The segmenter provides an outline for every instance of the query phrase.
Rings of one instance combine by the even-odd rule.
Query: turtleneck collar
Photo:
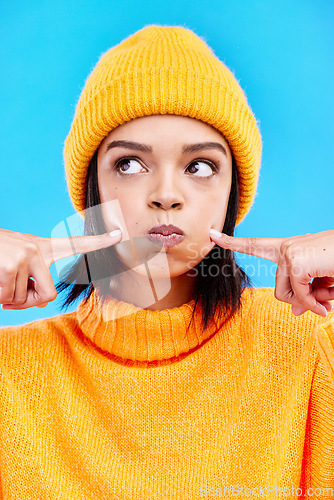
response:
[[[214,321],[204,332],[201,326],[201,316],[200,309],[197,305],[194,318],[187,333],[187,330],[195,304],[195,300],[173,308],[153,311],[137,307],[132,304],[120,301],[111,296],[102,306],[95,289],[87,302],[83,301],[79,304],[77,315],[79,326],[84,334],[89,339],[102,350],[124,359],[136,361],[150,361],[165,360],[176,357],[199,346],[217,331],[217,325]]]

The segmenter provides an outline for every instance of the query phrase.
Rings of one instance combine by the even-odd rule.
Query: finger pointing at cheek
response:
[[[267,238],[245,237],[233,237],[212,229],[211,228],[210,233],[211,239],[223,248],[263,258],[278,263],[281,245],[284,240],[283,238]]]
[[[232,237],[211,229],[210,234],[211,239],[222,248],[251,255],[269,260],[277,264],[275,291],[275,297],[279,300],[292,304],[292,313],[299,315],[309,310],[321,316],[326,316],[328,310],[332,310],[332,305],[330,301],[334,299],[334,240],[334,231],[325,231],[320,233],[301,235],[285,238]]]

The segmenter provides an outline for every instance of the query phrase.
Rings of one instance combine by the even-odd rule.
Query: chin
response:
[[[155,258],[148,261],[146,265],[141,265],[136,268],[133,268],[133,271],[142,276],[147,277],[150,279],[169,279],[178,277],[184,275],[189,271],[189,267],[185,263],[175,262],[169,262],[164,259],[158,258],[160,259]]]

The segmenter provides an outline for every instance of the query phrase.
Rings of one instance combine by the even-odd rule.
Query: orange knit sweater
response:
[[[192,310],[193,302],[169,310],[149,311],[112,299],[101,310],[94,295],[74,312],[20,326],[0,328],[0,498],[4,500],[126,500],[176,500],[243,496],[273,498],[291,498],[303,497],[334,498],[334,312],[323,318],[309,312],[297,318],[291,312],[291,306],[275,300],[272,288],[244,290],[242,310],[231,319],[202,332],[198,316],[187,334],[186,329]]]

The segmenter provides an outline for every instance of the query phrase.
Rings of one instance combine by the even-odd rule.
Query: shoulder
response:
[[[12,338],[21,337],[21,339],[32,337],[38,338],[44,334],[51,333],[63,328],[70,327],[74,323],[76,323],[76,311],[73,312],[65,313],[51,317],[30,322],[23,325],[0,327],[0,342],[4,342],[8,339]]]
[[[286,349],[299,350],[306,348],[311,349],[317,349],[319,332],[325,332],[322,337],[329,336],[334,346],[334,312],[328,313],[326,317],[321,317],[310,311],[308,311],[299,316],[295,316],[292,312],[291,305],[276,299],[274,293],[274,288],[250,288],[245,290],[242,297],[243,303],[240,325],[243,331],[252,331],[252,334],[258,337],[259,341],[266,342],[274,347],[283,344]]]
[[[0,367],[1,371],[7,368],[14,369],[18,369],[20,365],[27,367],[31,361],[52,361],[52,358],[59,356],[59,351],[63,351],[68,339],[77,328],[76,311],[44,319],[34,321],[24,325],[3,327],[0,328]]]
[[[245,289],[242,299],[243,300],[245,316],[250,321],[258,321],[263,322],[264,318],[267,325],[279,327],[282,331],[286,328],[290,330],[299,330],[305,328],[309,330],[322,324],[334,321],[334,312],[329,312],[325,318],[318,315],[308,310],[300,316],[296,316],[292,313],[291,304],[276,299],[273,288],[251,288]]]

